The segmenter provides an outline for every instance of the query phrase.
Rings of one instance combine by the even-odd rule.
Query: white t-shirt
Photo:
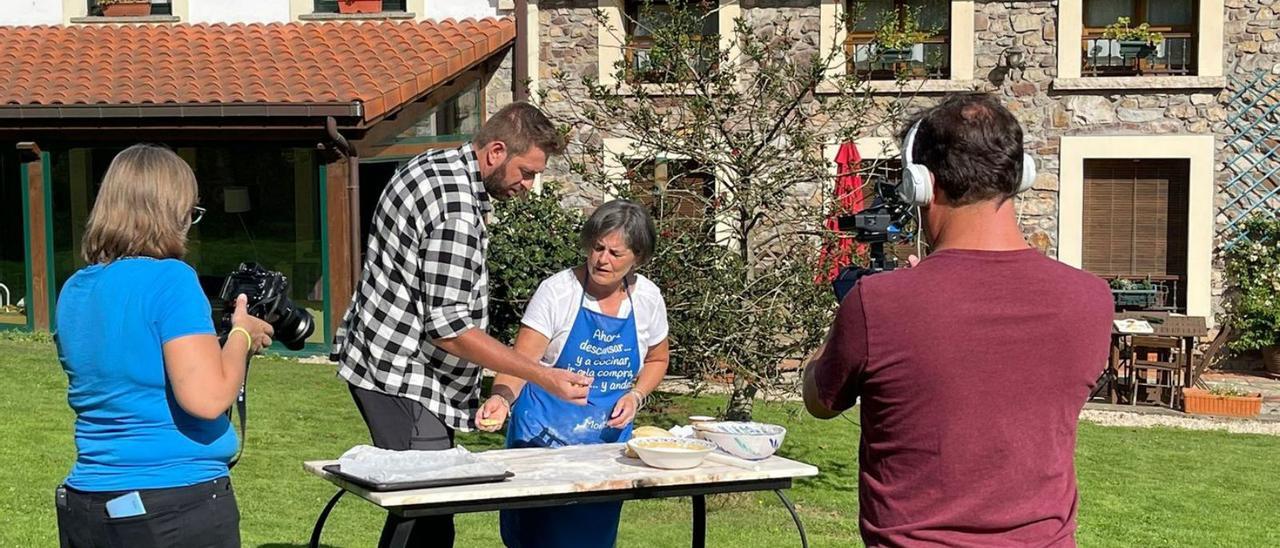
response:
[[[550,341],[542,361],[548,364],[554,364],[558,358],[577,317],[580,302],[589,310],[602,313],[598,300],[587,294],[584,301],[582,285],[571,268],[552,276],[541,283],[527,306],[521,323],[547,337]],[[617,317],[625,317],[634,312],[635,316],[640,360],[642,365],[649,348],[660,343],[668,337],[668,326],[664,300],[658,287],[644,276],[637,274],[635,281],[629,288],[631,299],[622,301]],[[635,310],[631,310],[633,302]]]

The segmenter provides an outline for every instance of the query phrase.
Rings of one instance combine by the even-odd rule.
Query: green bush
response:
[[[526,305],[542,281],[559,271],[577,264],[583,260],[577,242],[583,219],[579,211],[560,205],[561,194],[558,184],[546,183],[541,193],[514,200],[499,201],[495,206],[495,221],[489,225],[490,239],[487,257],[490,279],[490,335],[509,343],[513,341]]]
[[[1226,253],[1228,283],[1230,288],[1228,308],[1231,324],[1235,332],[1233,339],[1227,346],[1238,352],[1265,348],[1271,346],[1280,346],[1280,221],[1258,213],[1247,220],[1242,229],[1243,239]]]

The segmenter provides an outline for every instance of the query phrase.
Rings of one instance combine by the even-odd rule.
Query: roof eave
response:
[[[197,118],[220,118],[224,119],[247,118],[321,118],[327,117],[363,119],[364,110],[361,101],[345,102],[311,103],[256,102],[252,103],[179,103],[22,105],[0,105],[0,124],[11,123],[15,120],[47,121],[56,120],[100,120],[147,119],[151,120]]]

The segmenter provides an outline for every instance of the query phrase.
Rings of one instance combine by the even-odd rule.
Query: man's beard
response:
[[[487,193],[492,197],[505,198],[509,195],[508,190],[510,186],[503,183],[502,179],[507,169],[510,160],[509,156],[504,162],[495,168],[487,177],[483,177],[482,180]]]

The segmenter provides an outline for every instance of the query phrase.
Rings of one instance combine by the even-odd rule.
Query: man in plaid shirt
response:
[[[472,431],[479,410],[482,367],[523,378],[566,400],[585,405],[591,378],[538,364],[487,335],[488,272],[484,260],[488,242],[485,217],[492,209],[490,198],[509,199],[528,193],[537,174],[544,170],[549,155],[562,153],[563,140],[545,114],[527,103],[513,103],[496,112],[479,130],[472,142],[455,149],[433,151],[417,156],[397,171],[381,195],[373,218],[362,275],[335,338],[330,359],[339,362],[338,375],[346,380],[376,447],[398,450],[442,450],[452,447],[455,430]],[[452,546],[454,534],[452,515],[405,520],[389,514],[379,546],[387,546],[394,537],[408,537],[410,546]]]

